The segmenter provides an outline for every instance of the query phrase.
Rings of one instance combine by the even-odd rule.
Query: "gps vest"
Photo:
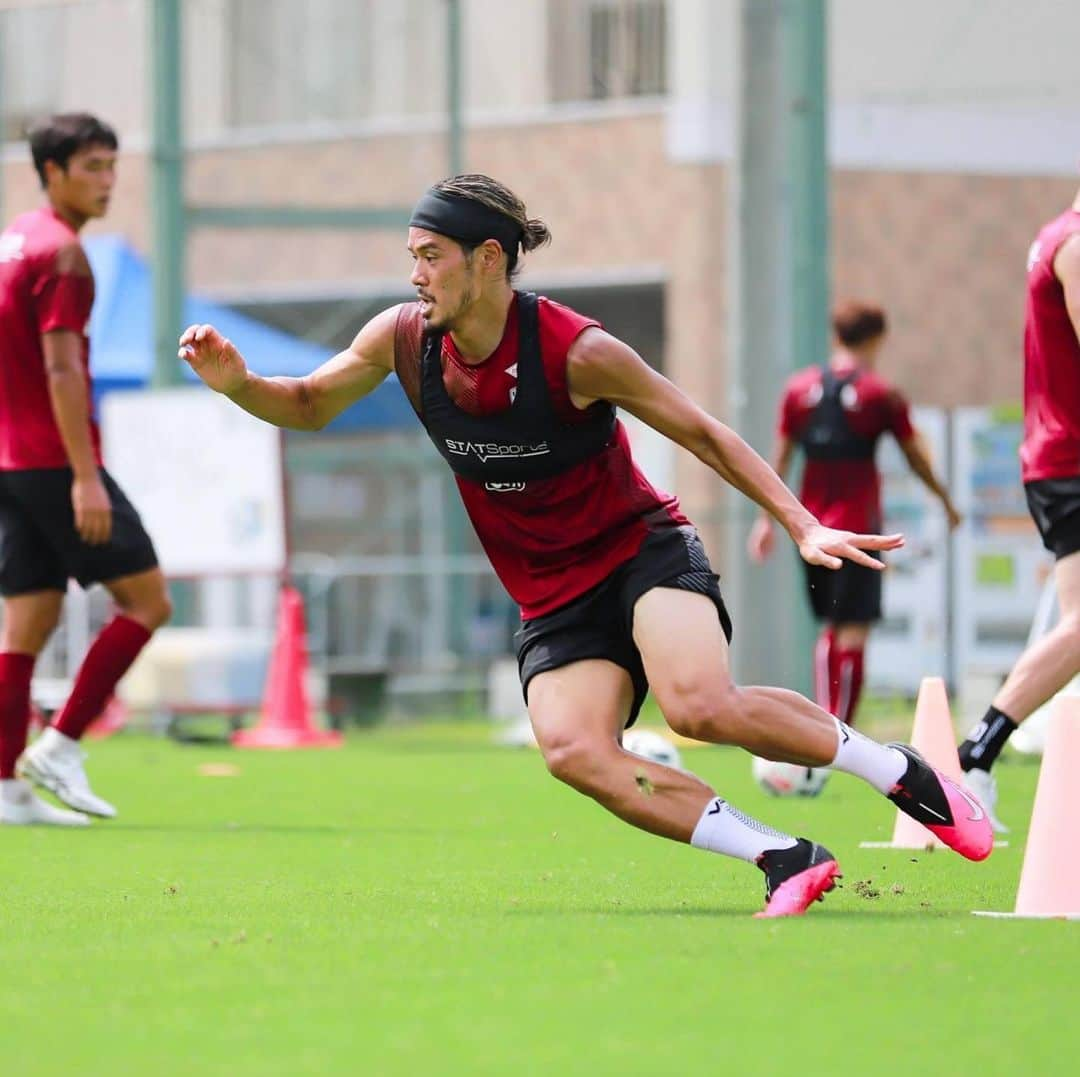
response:
[[[872,459],[874,455],[876,440],[858,435],[852,429],[846,415],[842,400],[843,391],[860,377],[858,370],[840,378],[829,367],[823,368],[821,385],[822,395],[797,439],[808,459],[820,460]]]
[[[432,441],[458,478],[486,484],[520,483],[549,478],[562,473],[603,450],[615,431],[615,408],[603,402],[592,405],[587,421],[573,425],[561,422],[554,411],[541,357],[536,294],[518,293],[518,390],[509,408],[495,415],[473,416],[459,408],[451,400],[445,386],[441,360],[443,332],[424,333],[421,356],[420,417]]]

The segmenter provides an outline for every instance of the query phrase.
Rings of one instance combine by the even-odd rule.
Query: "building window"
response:
[[[369,0],[228,0],[227,13],[228,54],[231,60],[227,110],[227,125],[235,127],[314,124],[362,119],[371,111],[370,55],[371,31]]]
[[[667,21],[666,0],[551,0],[549,9],[551,97],[554,101],[599,100],[663,94],[667,89],[666,50]]]

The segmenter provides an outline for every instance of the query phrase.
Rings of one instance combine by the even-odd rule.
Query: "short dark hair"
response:
[[[58,113],[34,124],[28,132],[28,140],[31,150],[34,166],[43,187],[46,183],[45,164],[50,159],[66,170],[68,163],[73,155],[86,147],[99,145],[114,151],[118,149],[118,139],[114,129],[90,113]]]
[[[551,234],[546,224],[538,218],[529,218],[523,201],[505,185],[490,177],[482,174],[460,174],[438,182],[432,189],[439,192],[473,200],[513,220],[522,230],[520,244],[522,251],[528,252],[551,241]],[[507,276],[512,282],[518,274],[518,249],[508,251]],[[471,255],[476,246],[460,243],[466,254]]]
[[[876,305],[854,300],[847,300],[835,305],[832,316],[832,325],[838,340],[847,347],[855,347],[877,338],[885,333],[887,328],[886,318],[882,309]]]

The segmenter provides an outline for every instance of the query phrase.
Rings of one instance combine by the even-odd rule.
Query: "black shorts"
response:
[[[881,620],[882,572],[845,560],[840,568],[835,570],[803,562],[808,596],[814,616],[817,620],[837,624],[867,624]],[[878,556],[871,551],[870,556]]]
[[[724,633],[730,643],[733,627],[701,540],[693,527],[687,525],[651,532],[636,555],[615,569],[605,580],[572,602],[546,615],[523,622],[515,638],[521,682],[527,703],[529,682],[537,675],[585,659],[606,659],[626,670],[633,681],[634,698],[627,726],[634,724],[649,688],[640,654],[633,638],[633,617],[635,602],[650,589],[660,586],[704,594],[714,601]]]
[[[0,594],[10,596],[45,590],[66,590],[68,578],[74,578],[84,587],[151,569],[157,565],[156,553],[138,515],[118,485],[103,468],[100,472],[112,506],[112,530],[108,543],[94,546],[82,541],[75,528],[71,499],[72,473],[68,468],[0,471]]]
[[[1025,492],[1029,510],[1046,548],[1060,559],[1080,550],[1080,476],[1037,480],[1025,484]]]

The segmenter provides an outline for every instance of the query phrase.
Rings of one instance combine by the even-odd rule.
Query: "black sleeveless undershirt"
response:
[[[458,477],[480,483],[519,483],[549,478],[562,473],[605,449],[615,429],[615,408],[603,402],[592,406],[588,419],[579,424],[562,423],[554,409],[541,355],[536,294],[523,292],[517,294],[518,320],[517,392],[508,409],[493,415],[477,416],[465,412],[452,402],[444,383],[441,357],[443,332],[424,333],[422,344],[420,382],[420,417],[434,445]]]
[[[797,439],[808,459],[827,460],[868,459],[874,456],[876,439],[863,437],[852,430],[842,403],[842,391],[857,380],[860,372],[856,370],[847,375],[839,376],[826,366],[822,374],[822,395]]]

